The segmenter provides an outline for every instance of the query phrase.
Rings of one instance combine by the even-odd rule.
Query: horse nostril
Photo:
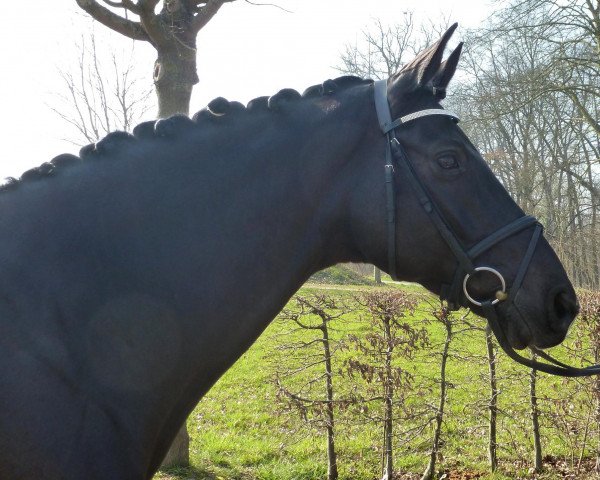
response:
[[[563,328],[568,328],[568,327],[579,312],[579,305],[575,294],[566,289],[559,289],[551,291],[551,312],[556,321],[557,325]]]

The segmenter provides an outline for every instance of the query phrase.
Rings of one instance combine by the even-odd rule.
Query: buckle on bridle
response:
[[[495,305],[501,301],[505,300],[509,297],[506,291],[506,283],[501,273],[492,267],[483,266],[474,268],[474,273],[481,271],[486,271],[491,273],[497,277],[501,283],[501,290],[498,290],[495,294],[495,298],[491,301],[491,305]],[[481,307],[485,301],[479,301],[475,299],[469,294],[468,289],[468,281],[472,273],[467,273],[463,281],[463,291],[467,299],[473,304],[477,306]]]

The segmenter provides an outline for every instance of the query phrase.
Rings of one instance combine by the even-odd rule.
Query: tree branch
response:
[[[236,0],[208,0],[204,6],[198,9],[198,13],[194,17],[191,26],[192,31],[196,33],[200,31],[214,16],[218,11],[224,3],[232,2]]]
[[[245,0],[245,2],[251,5],[258,6],[269,6],[277,8],[287,13],[293,13],[292,11],[284,8],[276,4],[270,3],[257,3],[249,0]]]
[[[138,4],[137,4],[141,11],[145,12],[147,14],[154,14],[154,11],[159,1],[160,0],[138,0]]]
[[[93,18],[104,25],[113,30],[135,40],[139,40],[150,41],[150,39],[140,23],[125,19],[99,4],[96,0],[76,0],[77,4]]]
[[[591,194],[597,198],[600,198],[600,189],[587,180],[581,175],[569,168],[568,164],[567,166],[561,166],[560,169],[577,180],[578,180],[581,185],[588,190]]]
[[[121,8],[129,10],[133,13],[139,15],[140,11],[139,6],[131,0],[114,1],[112,0],[103,0],[103,2],[110,6],[114,8]]]

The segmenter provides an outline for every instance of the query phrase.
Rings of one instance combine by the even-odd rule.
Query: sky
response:
[[[306,87],[340,75],[335,68],[346,44],[355,42],[377,17],[389,24],[400,22],[406,11],[413,11],[419,20],[438,22],[443,16],[465,28],[476,27],[484,22],[492,10],[490,0],[269,0],[289,11],[271,6],[255,6],[239,0],[225,5],[198,36],[198,71],[200,82],[195,88],[191,104],[192,113],[202,108],[213,98],[220,96],[244,102],[261,95],[269,95],[289,86],[301,91]],[[0,177],[15,176],[64,152],[76,153],[79,147],[66,140],[75,138],[75,132],[51,108],[60,108],[59,96],[66,91],[59,72],[77,71],[78,44],[93,30],[100,47],[109,51],[131,51],[133,42],[92,21],[77,6],[74,0],[46,0],[27,10],[27,16],[20,21],[4,22],[0,34],[0,57],[4,61],[0,79],[0,101],[3,111],[0,121]],[[145,42],[136,42],[135,51],[136,66],[142,81],[150,86],[155,51]]]

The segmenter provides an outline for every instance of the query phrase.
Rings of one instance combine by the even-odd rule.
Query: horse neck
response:
[[[347,214],[344,210],[351,183],[344,183],[346,167],[355,147],[346,140],[357,137],[348,124],[341,131],[329,122],[287,121],[285,114],[268,113],[261,119],[199,129],[187,139],[155,139],[141,142],[113,157],[89,161],[30,186],[26,184],[4,195],[3,216],[11,226],[12,236],[6,241],[17,272],[20,268],[19,250],[33,252],[27,260],[65,273],[64,285],[72,281],[78,287],[49,293],[59,298],[85,291],[86,299],[69,298],[74,322],[91,314],[88,310],[101,307],[109,298],[133,292],[161,296],[170,293],[186,311],[203,310],[207,304],[226,311],[233,306],[230,297],[234,294],[238,304],[260,301],[262,314],[272,317],[312,273],[338,261],[355,259],[348,252]],[[59,233],[47,242],[39,231]],[[57,247],[57,241],[77,245],[77,249]]]
[[[244,138],[244,142],[226,144],[220,147],[220,155],[231,160],[226,162],[213,161],[202,187],[190,187],[194,200],[187,201],[196,212],[192,217],[202,218],[200,223],[206,227],[204,232],[194,236],[200,239],[195,248],[204,280],[182,275],[187,284],[179,287],[180,297],[200,313],[204,321],[200,326],[194,317],[185,336],[193,342],[189,372],[195,375],[189,383],[189,392],[174,411],[186,413],[221,374],[248,348],[294,293],[312,273],[329,264],[334,263],[340,254],[341,235],[334,235],[342,214],[343,198],[338,194],[340,177],[336,175],[345,160],[344,142],[324,152],[322,145],[332,145],[325,132],[277,132],[269,125],[262,127],[260,132],[238,132],[232,138]],[[184,418],[176,418],[175,425]],[[181,291],[190,292],[187,297]]]
[[[237,234],[232,236],[232,249],[240,251],[250,251],[262,261],[273,262],[277,266],[269,273],[273,280],[291,284],[289,288],[296,288],[311,274],[318,270],[336,262],[340,255],[341,245],[338,222],[343,215],[338,187],[340,183],[338,173],[345,160],[346,153],[341,142],[336,147],[325,132],[313,129],[306,132],[291,131],[286,129],[279,133],[267,129],[259,135],[238,135],[247,140],[231,146],[230,156],[235,158],[235,152],[244,149],[249,155],[240,162],[230,162],[227,170],[215,175],[224,181],[210,196],[224,206],[231,227]],[[265,274],[257,267],[255,274]]]
[[[10,323],[40,356],[61,365],[63,375],[82,388],[82,397],[114,412],[116,425],[125,430],[153,460],[159,459],[179,426],[196,402],[251,344],[312,272],[339,259],[344,235],[331,233],[344,230],[342,185],[339,174],[353,149],[345,139],[354,137],[347,129],[343,138],[334,138],[332,128],[302,127],[303,121],[290,128],[280,118],[265,122],[246,122],[245,127],[207,130],[187,140],[157,139],[137,143],[128,150],[66,169],[54,177],[23,185],[4,195],[0,215],[7,227],[0,233],[4,254],[2,286],[5,296],[12,299],[12,311],[20,319]],[[55,356],[62,351],[37,340],[52,338],[69,353]]]

